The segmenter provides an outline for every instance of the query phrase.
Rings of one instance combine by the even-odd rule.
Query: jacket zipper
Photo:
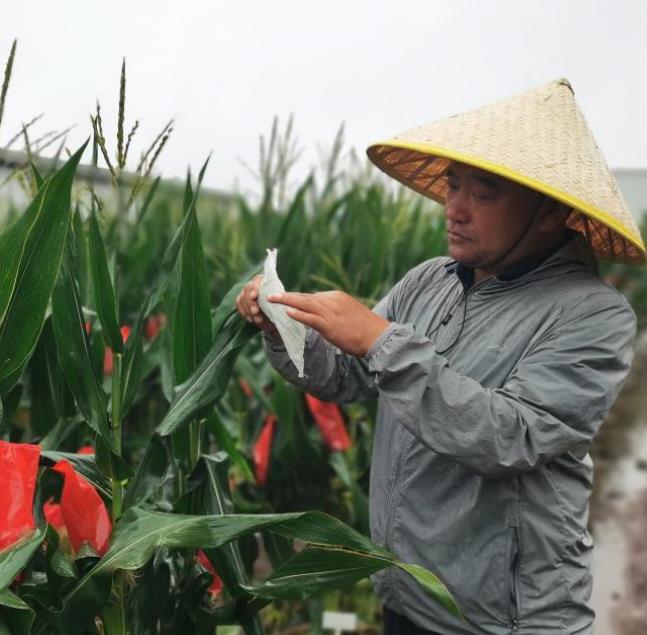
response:
[[[402,453],[405,442],[405,436],[401,433],[401,439],[397,446],[393,480],[387,496],[385,513],[386,515],[385,538],[385,546],[388,550],[392,550],[391,541],[392,537],[391,535],[393,523],[391,509],[400,469],[402,457]]]
[[[520,565],[521,553],[519,522],[519,514],[517,509],[515,524],[512,528],[512,548],[510,552],[514,554],[511,559],[510,564],[511,586],[509,595],[510,609],[510,613],[512,620],[512,635],[517,635],[519,626],[519,604],[518,581],[518,573]],[[515,480],[517,489],[517,501],[519,501],[520,480],[518,476]]]
[[[387,496],[385,511],[386,516],[385,533],[385,548],[390,551],[392,550],[392,535],[393,521],[392,504],[398,479],[402,459],[402,455],[405,443],[405,436],[401,433],[401,439],[397,447],[396,457],[393,480]],[[389,567],[387,575],[389,576],[389,587],[394,595],[396,595],[394,575],[394,569],[397,567]]]

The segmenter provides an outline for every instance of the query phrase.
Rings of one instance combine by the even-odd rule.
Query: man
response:
[[[645,251],[640,235],[574,101],[569,83],[561,80],[501,102],[409,132],[393,140],[369,148],[369,156],[382,170],[418,191],[445,204],[450,258],[433,258],[412,269],[372,311],[341,291],[309,294],[286,293],[269,299],[288,306],[290,316],[308,326],[304,379],[299,379],[273,326],[257,307],[259,278],[247,285],[236,302],[240,313],[266,331],[267,355],[279,373],[323,399],[341,402],[376,396],[378,403],[370,486],[371,538],[407,562],[418,563],[438,573],[456,599],[465,619],[456,619],[435,602],[406,573],[391,569],[375,576],[375,589],[385,604],[385,633],[435,633],[443,635],[593,633],[593,615],[590,608],[592,539],[586,528],[593,471],[588,450],[630,367],[635,330],[634,313],[620,294],[600,281],[596,271],[596,257],[642,262]]]

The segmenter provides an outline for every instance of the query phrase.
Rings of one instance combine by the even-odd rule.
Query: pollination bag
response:
[[[262,311],[275,325],[282,339],[291,360],[294,364],[300,378],[304,377],[304,352],[306,332],[305,326],[287,315],[287,308],[283,305],[267,301],[267,295],[283,293],[285,289],[276,271],[278,249],[268,249],[264,267],[264,277],[260,287],[258,301]]]

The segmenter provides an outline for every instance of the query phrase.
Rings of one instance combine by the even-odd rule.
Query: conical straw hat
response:
[[[451,159],[492,172],[546,194],[570,206],[572,210],[567,225],[584,234],[600,259],[639,263],[645,261],[645,247],[636,223],[576,103],[569,81],[562,79],[502,101],[408,131],[390,140],[372,145],[367,150],[369,158],[384,172],[415,190],[441,203],[445,203],[447,184],[444,174]]]

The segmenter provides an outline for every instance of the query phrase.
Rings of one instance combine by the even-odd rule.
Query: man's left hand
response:
[[[391,323],[372,311],[348,294],[341,291],[329,291],[310,294],[293,292],[269,295],[267,300],[288,306],[287,312],[290,317],[316,330],[329,342],[344,352],[357,357],[363,357]]]

